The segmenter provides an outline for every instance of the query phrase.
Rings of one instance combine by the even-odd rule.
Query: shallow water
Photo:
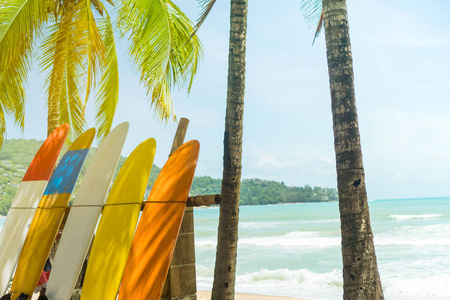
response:
[[[342,266],[340,248],[340,227],[338,203],[316,203],[312,204],[297,204],[241,207],[240,217],[237,277],[236,291],[319,299],[342,299]],[[450,269],[450,198],[430,199],[388,200],[370,202],[371,221],[374,234],[379,268],[386,299],[450,299]],[[219,210],[215,208],[195,210],[195,227],[198,289],[211,289],[212,284]]]
[[[342,299],[342,268],[340,248],[340,224],[337,202],[330,203],[298,204],[255,206],[243,206],[240,210],[239,241],[236,291],[241,292],[286,296],[314,299]],[[450,197],[429,199],[387,200],[369,202],[379,268],[386,299],[410,299],[414,300],[431,299],[450,299],[450,218]],[[198,289],[210,290],[212,286],[219,212],[218,207],[195,209],[195,231]],[[6,219],[0,216],[0,228]]]

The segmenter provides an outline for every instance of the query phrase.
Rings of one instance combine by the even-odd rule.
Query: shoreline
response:
[[[297,298],[282,296],[261,295],[257,294],[245,293],[241,293],[237,292],[239,293],[235,293],[235,299],[238,300],[309,300],[307,299]],[[200,300],[210,300],[211,298],[211,293],[210,291],[198,290],[197,293],[197,299]]]

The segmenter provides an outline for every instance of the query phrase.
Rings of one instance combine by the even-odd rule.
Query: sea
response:
[[[326,203],[286,204],[257,206],[241,206],[240,211],[236,291],[260,294],[286,296],[310,299],[343,299],[342,267],[339,211],[337,201]],[[426,199],[398,199],[369,201],[369,205],[379,270],[384,291],[385,298],[399,300],[450,299],[450,198],[430,198]],[[210,290],[213,282],[219,212],[219,207],[195,209],[195,235],[198,289]]]
[[[340,222],[337,202],[322,203],[286,204],[255,206],[241,206],[240,213],[236,291],[240,292],[311,299],[342,299],[342,266],[340,242]],[[385,298],[399,300],[450,299],[450,198],[429,198],[425,199],[398,199],[369,201],[370,212],[379,270],[384,291]],[[202,290],[211,290],[213,282],[219,212],[219,207],[194,209],[197,274],[197,289]],[[0,228],[4,221],[4,217],[0,217]]]

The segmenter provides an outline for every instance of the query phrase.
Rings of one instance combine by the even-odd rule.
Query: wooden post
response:
[[[195,257],[194,230],[193,207],[187,207],[183,219],[180,231],[165,284],[161,299],[166,300],[197,300],[197,295],[196,278]],[[171,154],[180,146],[183,144],[189,120],[181,117],[171,150]]]
[[[174,139],[171,150],[169,156],[181,146],[184,142],[185,137],[188,125],[189,125],[189,119],[185,118],[181,118],[179,122],[178,126]]]

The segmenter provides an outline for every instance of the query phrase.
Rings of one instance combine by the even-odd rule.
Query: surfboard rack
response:
[[[202,195],[192,196],[188,198],[187,206],[190,207],[206,206],[217,205],[221,203],[222,202],[222,198],[221,194],[212,194],[208,195]]]
[[[209,194],[207,195],[202,195],[190,196],[188,199],[187,203],[187,207],[198,207],[205,206],[218,205],[220,204],[222,200],[222,196],[219,194]],[[64,225],[67,218],[70,212],[71,208],[71,206],[66,207],[66,208],[62,226],[61,226],[60,230],[64,229]],[[143,201],[141,208],[141,212],[143,210],[145,206],[147,201]]]
[[[222,200],[222,196],[219,194],[210,194],[208,195],[202,195],[190,196],[188,199],[187,203],[187,207],[194,207],[207,206],[216,205],[220,204]],[[148,201],[144,201],[142,204],[141,211],[143,210],[147,202]]]

